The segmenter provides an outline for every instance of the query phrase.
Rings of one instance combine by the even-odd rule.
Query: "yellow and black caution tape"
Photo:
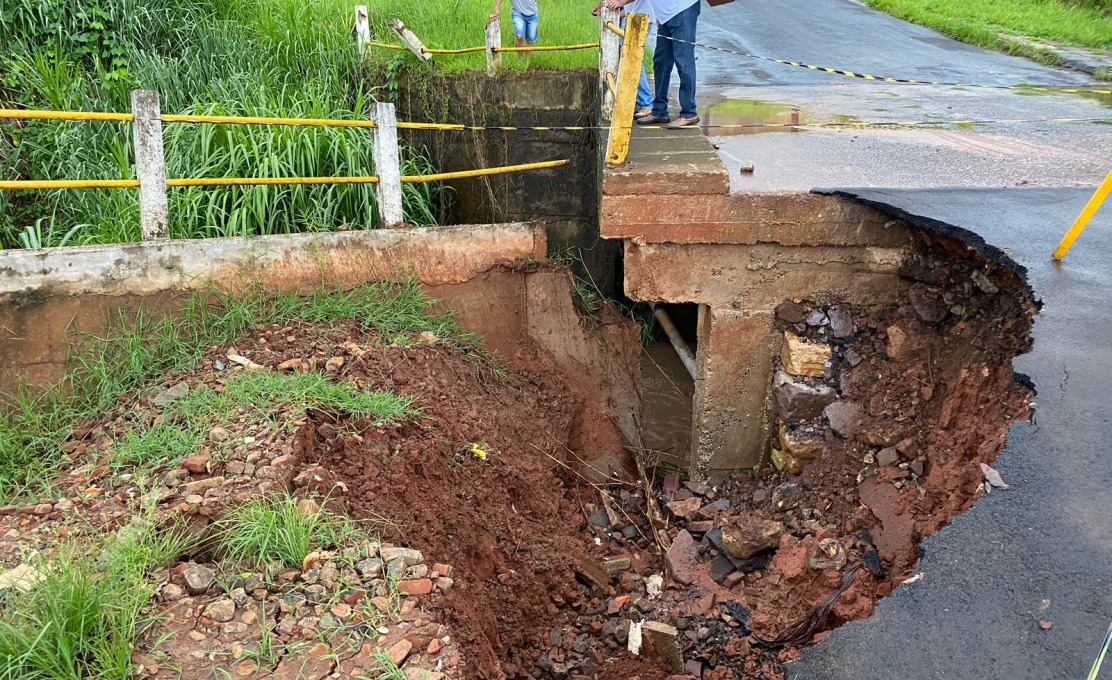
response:
[[[851,122],[815,122],[688,125],[673,128],[665,124],[643,125],[635,125],[632,127],[651,130],[670,129],[694,129],[698,130],[717,129],[824,128],[920,128],[1001,124],[1062,123],[1089,123],[1112,124],[1112,118],[1050,118],[1046,119],[979,119],[957,120],[893,121]],[[424,124],[426,128],[447,131],[579,131],[620,129],[610,126],[473,126],[450,124],[430,124]]]
[[[812,128],[869,128],[959,126],[1003,124],[1060,123],[1112,123],[1112,118],[1048,118],[1044,119],[997,119],[886,121],[812,122],[690,125],[677,129],[727,129]],[[376,124],[372,120],[253,117],[178,114],[163,114],[160,119],[165,123],[237,124],[373,128]],[[472,126],[463,124],[401,121],[397,123],[399,129],[446,131],[580,131],[617,129],[610,125],[588,126]],[[106,121],[131,122],[135,117],[129,113],[45,111],[40,110],[0,109],[0,118],[75,121]],[[648,129],[661,129],[670,127],[666,124],[633,126]]]
[[[1112,90],[1070,88],[1051,85],[993,85],[940,81],[932,81],[879,76],[832,68],[794,61],[780,59],[688,41],[669,36],[660,35],[658,37],[714,51],[766,61],[788,66],[804,68],[814,71],[872,81],[892,83],[993,89],[1084,94],[1112,95]]]

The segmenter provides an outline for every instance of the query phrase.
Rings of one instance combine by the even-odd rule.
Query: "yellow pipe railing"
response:
[[[82,112],[67,112],[13,109],[0,109],[0,118],[21,119],[84,121],[134,122],[134,115],[130,113]]]
[[[358,176],[354,177],[304,177],[282,178],[188,178],[166,179],[167,187],[245,186],[264,185],[374,184],[379,181],[378,176]],[[407,175],[401,177],[401,183],[423,183],[511,173],[515,172],[553,168],[567,165],[569,160],[559,160],[426,175]],[[0,181],[0,190],[126,188],[136,188],[141,185],[138,179],[120,180],[36,180]]]
[[[553,46],[540,46],[504,47],[496,48],[492,51],[499,52],[529,52],[560,51],[599,48],[599,43],[588,43],[588,44]]]
[[[606,28],[620,37],[624,39],[625,37],[625,30],[623,29],[612,21],[608,21],[606,24]]]

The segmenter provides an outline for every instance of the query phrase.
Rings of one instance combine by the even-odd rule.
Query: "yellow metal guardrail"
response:
[[[1112,191],[1112,173],[1110,171],[1059,244],[1052,256],[1054,260],[1062,260],[1104,201]]]

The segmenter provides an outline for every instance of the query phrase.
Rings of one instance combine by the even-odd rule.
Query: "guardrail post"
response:
[[[617,94],[608,143],[607,163],[611,165],[619,165],[625,162],[628,153],[630,136],[636,109],[636,97],[649,27],[648,15],[633,13],[627,16],[624,46],[617,79]]]
[[[429,61],[432,56],[427,51],[421,40],[398,18],[394,18],[389,21],[390,27],[397,37],[417,56],[420,61]]]
[[[367,5],[357,5],[355,8],[355,19],[354,30],[359,51],[360,56],[365,55],[371,41],[370,36],[369,15]]]
[[[394,104],[379,102],[376,106],[375,123],[372,152],[376,175],[378,176],[377,196],[379,228],[395,228],[403,225],[402,189],[400,178],[400,166],[396,116]]]
[[[1054,260],[1061,261],[1068,252],[1075,241],[1100,207],[1103,202],[1112,192],[1112,173],[1110,171],[1059,244],[1052,256]]]
[[[616,96],[608,84],[608,73],[613,78],[617,77],[619,67],[622,38],[608,28],[608,23],[618,24],[620,20],[620,12],[616,10],[609,10],[604,2],[599,13],[600,20],[599,63],[599,85],[601,97],[601,116],[604,121],[612,120],[614,113]]]
[[[501,47],[501,27],[499,17],[492,17],[487,21],[485,35],[487,63],[487,74],[493,76],[497,71],[500,66],[501,59],[501,55],[498,51]]]
[[[136,176],[140,183],[139,194],[141,232],[143,240],[164,239],[169,238],[168,221],[168,204],[165,165],[159,95],[157,91],[136,90],[131,92],[131,104],[134,117],[133,130]]]

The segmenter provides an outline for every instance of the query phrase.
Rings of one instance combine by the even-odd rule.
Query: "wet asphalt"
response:
[[[948,186],[1087,186],[1097,183],[1112,167],[1112,96],[948,86],[925,86],[862,80],[697,48],[700,109],[704,125],[741,124],[743,129],[705,128],[730,170],[733,191],[799,191],[818,186],[927,187]],[[924,28],[909,24],[850,0],[741,0],[718,7],[704,5],[699,21],[698,42],[744,52],[879,76],[988,85],[1041,85],[1112,90],[1112,84],[1093,81],[1087,75],[1041,65],[1028,60],[966,45]],[[762,125],[792,123],[792,108],[802,123],[921,122],[918,128],[775,128]],[[783,109],[779,114],[736,111],[739,102]],[[1017,119],[1040,122],[943,125],[945,121],[996,121]],[[1100,119],[1105,123],[1052,122],[1062,118]],[[755,172],[742,174],[739,168],[752,164]]]
[[[879,603],[873,617],[844,625],[788,667],[791,680],[951,679],[956,680],[1044,680],[1086,677],[1112,616],[1112,397],[1108,386],[1112,383],[1112,280],[1106,258],[1112,251],[1112,204],[1100,211],[1061,264],[1051,261],[1050,253],[1091,195],[1092,189],[1052,188],[967,189],[942,188],[930,190],[854,189],[841,191],[930,230],[958,236],[989,257],[1014,264],[1044,305],[1035,322],[1033,351],[1014,360],[1015,370],[1030,377],[1038,391],[1033,422],[1013,424],[1005,447],[994,465],[1011,488],[981,498],[970,510],[921,544],[920,581],[903,585]],[[1109,662],[1099,678],[1112,677]]]

